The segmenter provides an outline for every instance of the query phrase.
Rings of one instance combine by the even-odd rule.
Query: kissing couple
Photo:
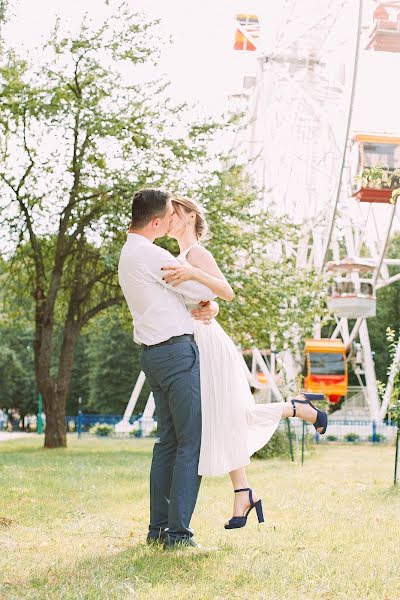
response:
[[[196,201],[155,189],[142,189],[133,196],[131,222],[119,262],[119,281],[134,322],[134,341],[142,346],[140,363],[151,388],[156,406],[158,439],[154,446],[150,476],[150,520],[147,542],[162,544],[165,549],[196,545],[190,523],[197,499],[202,475],[219,476],[229,473],[234,491],[233,516],[225,524],[226,530],[243,527],[251,510],[255,508],[259,523],[264,522],[262,501],[248,482],[245,468],[250,462],[251,455],[267,443],[277,428],[282,417],[298,417],[313,424],[319,433],[326,433],[327,415],[312,405],[311,399],[321,399],[322,395],[300,394],[289,402],[262,404],[255,404],[236,346],[217,321],[218,305],[213,299],[233,300],[233,290],[218,266],[213,256],[203,245],[208,229],[203,209]],[[176,258],[152,242],[167,235],[177,240],[181,252]]]

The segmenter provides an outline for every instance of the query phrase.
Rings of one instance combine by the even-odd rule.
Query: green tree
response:
[[[0,407],[5,408],[18,408],[23,415],[29,412],[36,412],[36,402],[35,383],[33,365],[33,354],[32,350],[33,342],[33,334],[32,327],[26,324],[16,323],[9,323],[0,321],[0,337],[1,341],[0,350],[0,379],[1,383],[0,402]]]
[[[1,28],[1,24],[5,21],[6,17],[7,1],[5,0],[0,0],[0,26]]]
[[[133,67],[156,59],[156,44],[151,25],[123,5],[97,30],[85,19],[77,37],[64,37],[57,26],[45,49],[42,65],[33,65],[10,50],[0,70],[0,138],[3,221],[8,224],[9,244],[19,244],[13,264],[15,276],[11,282],[22,296],[24,287],[34,300],[34,349],[36,384],[43,397],[47,421],[45,447],[66,446],[65,408],[72,372],[74,349],[80,333],[90,320],[104,310],[123,301],[116,277],[116,267],[132,195],[139,187],[170,185],[187,164],[204,156],[204,140],[201,135],[171,135],[180,118],[179,108],[172,106],[166,95],[164,82],[132,83]],[[53,353],[57,329],[63,333],[58,356]]]
[[[323,299],[324,281],[315,271],[297,272],[295,253],[290,251],[298,241],[299,229],[284,217],[278,218],[268,210],[260,207],[258,194],[240,167],[232,166],[208,175],[187,194],[196,196],[205,207],[212,236],[207,245],[231,283],[235,292],[234,300],[230,303],[222,302],[218,319],[235,341],[245,348],[256,346],[263,348],[295,348],[304,337],[310,335],[315,317],[327,314]],[[279,254],[272,256],[267,249],[275,246]]]
[[[368,324],[372,350],[375,352],[375,362],[377,377],[380,381],[386,381],[387,377],[387,370],[390,364],[390,358],[388,345],[386,337],[386,331],[388,328],[398,331],[400,328],[400,282],[398,281],[377,291],[377,310],[376,317],[368,319]],[[400,235],[396,234],[391,239],[388,250],[388,258],[398,258],[400,255]],[[400,267],[392,265],[388,267],[390,276],[394,276],[400,272]]]
[[[0,377],[2,384],[0,402],[0,406],[3,408],[11,408],[18,405],[18,399],[20,396],[20,383],[23,377],[23,368],[15,351],[6,345],[2,345],[0,348]]]
[[[140,346],[133,343],[132,336],[127,334],[127,328],[122,324],[119,312],[115,310],[110,310],[96,320],[90,334],[90,340],[86,348],[86,353],[89,364],[89,395],[85,404],[86,409],[98,412],[122,414],[126,406],[141,369],[139,364]],[[143,411],[150,390],[149,386],[145,384],[134,412]]]
[[[294,345],[311,330],[315,315],[323,312],[320,296],[321,281],[315,273],[296,274],[294,254],[287,247],[296,243],[297,231],[287,220],[274,218],[268,211],[260,211],[257,194],[239,168],[220,161],[220,170],[211,171],[206,145],[216,126],[212,123],[186,126],[182,107],[173,107],[166,96],[165,82],[134,85],[129,67],[152,62],[157,46],[151,25],[122,6],[96,31],[85,20],[78,37],[63,37],[57,27],[46,47],[43,64],[33,66],[10,51],[0,71],[2,91],[0,102],[0,138],[3,221],[8,224],[8,247],[17,247],[7,260],[7,293],[4,300],[9,315],[21,310],[32,317],[35,328],[33,345],[36,387],[43,395],[47,421],[45,443],[47,447],[65,446],[65,405],[75,410],[78,395],[87,397],[92,407],[101,392],[90,366],[101,377],[101,358],[107,356],[82,339],[77,347],[78,337],[94,317],[123,301],[115,273],[133,192],[143,186],[166,186],[196,197],[205,205],[213,236],[208,245],[235,288],[236,296],[232,304],[221,303],[220,321],[232,337],[244,346],[279,347]],[[133,345],[120,376],[119,398],[131,387],[137,351]],[[274,243],[286,246],[278,260],[268,255],[264,249]],[[162,240],[163,246],[177,249],[171,240]],[[104,408],[108,404],[105,395],[100,397]],[[118,337],[115,326],[111,326],[112,336]],[[89,369],[82,368],[88,359]]]

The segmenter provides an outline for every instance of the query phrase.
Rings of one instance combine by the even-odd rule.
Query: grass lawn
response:
[[[246,528],[235,531],[224,531],[224,518],[231,515],[232,495],[228,478],[204,479],[192,524],[200,543],[218,548],[207,553],[188,550],[167,552],[144,545],[148,515],[148,475],[152,442],[147,440],[70,439],[68,450],[43,451],[39,438],[1,443],[0,448],[0,599],[144,599],[189,598],[195,600],[249,599],[286,600],[314,599],[377,600],[400,600],[400,491],[392,487],[394,448],[365,446],[318,446],[303,466],[280,460],[254,461],[249,469],[252,484],[264,500],[267,526],[259,529],[253,514]]]

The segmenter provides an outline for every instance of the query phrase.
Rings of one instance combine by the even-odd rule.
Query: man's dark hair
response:
[[[135,193],[132,202],[132,214],[130,227],[136,229],[140,229],[144,227],[152,220],[156,218],[161,218],[165,216],[167,208],[167,202],[171,195],[164,191],[156,189],[142,189]]]

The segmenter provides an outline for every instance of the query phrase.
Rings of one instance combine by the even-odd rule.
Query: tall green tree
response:
[[[169,103],[163,82],[133,83],[133,68],[155,60],[157,47],[150,24],[122,4],[98,29],[85,20],[77,36],[64,36],[58,26],[45,48],[42,65],[33,65],[10,50],[0,70],[0,172],[3,225],[8,224],[9,242],[21,246],[14,256],[22,268],[19,272],[23,282],[30,281],[26,291],[34,298],[34,358],[37,389],[42,393],[46,415],[45,447],[66,446],[65,408],[72,372],[74,349],[80,333],[90,320],[104,310],[123,301],[116,277],[117,258],[124,236],[131,199],[135,190],[146,185],[161,186],[170,184],[188,162],[197,160],[204,155],[204,141],[183,128],[183,138],[171,134],[179,122],[179,109]],[[59,356],[53,354],[57,325],[62,333]]]

